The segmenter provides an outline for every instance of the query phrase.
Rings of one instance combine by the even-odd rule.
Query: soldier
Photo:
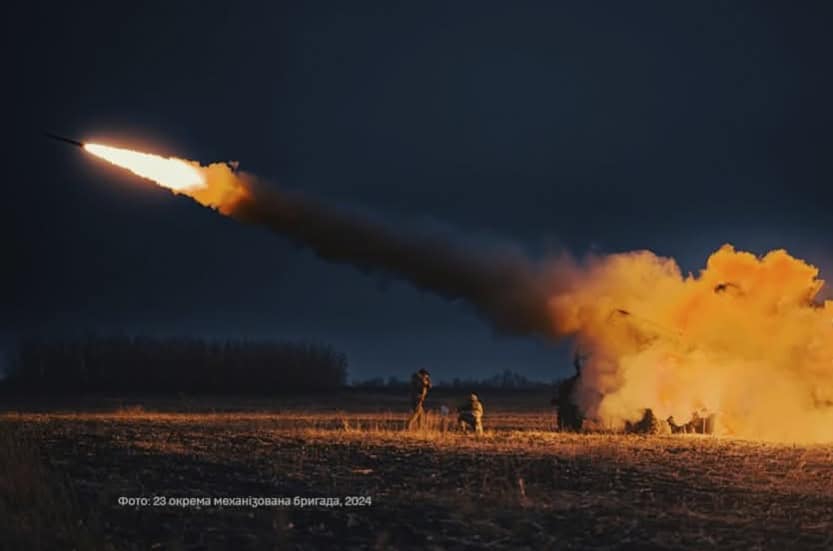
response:
[[[425,417],[425,412],[423,406],[428,393],[432,385],[429,372],[425,369],[421,369],[413,374],[411,380],[411,399],[413,412],[407,423],[407,428],[410,430],[421,427]]]
[[[558,385],[557,396],[553,398],[552,403],[557,409],[557,427],[559,431],[577,431],[581,430],[583,422],[583,416],[574,401],[574,393],[581,374],[582,362],[582,358],[577,351],[572,362],[576,373],[571,377],[563,381]]]
[[[468,429],[473,429],[477,435],[482,435],[483,431],[482,422],[482,418],[484,410],[482,404],[476,394],[472,393],[470,396],[470,401],[460,405],[458,408],[459,415],[458,420],[461,430],[466,433]]]

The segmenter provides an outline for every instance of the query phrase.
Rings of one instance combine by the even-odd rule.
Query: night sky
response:
[[[832,273],[833,167],[831,128],[833,121],[833,7],[830,3],[704,2],[344,2],[199,2],[35,2],[3,10],[5,118],[0,329],[6,346],[20,335],[80,332],[315,339],[347,352],[352,378],[402,375],[426,366],[437,379],[490,376],[506,368],[546,381],[569,372],[568,346],[499,335],[463,304],[450,303],[398,281],[327,263],[263,229],[244,226],[42,136],[43,130],[207,162],[231,160],[275,185],[304,192],[330,204],[369,211],[393,225],[439,228],[473,247],[514,246],[537,258],[566,249],[576,254],[646,249],[677,258],[685,270],[699,270],[710,252],[726,242],[759,253],[782,247]]]

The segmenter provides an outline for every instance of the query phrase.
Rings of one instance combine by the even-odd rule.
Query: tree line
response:
[[[555,383],[532,380],[525,376],[507,369],[493,376],[480,379],[470,378],[463,379],[455,378],[448,380],[443,379],[434,383],[434,387],[469,391],[474,390],[493,389],[518,390],[551,389]],[[383,388],[400,389],[407,389],[410,384],[410,380],[402,380],[396,377],[387,378],[378,377],[354,382],[353,386],[358,388],[379,389]]]
[[[1,384],[9,390],[61,393],[110,391],[127,392],[162,392],[249,393],[266,394],[305,391],[331,390],[343,387],[347,380],[347,360],[345,355],[326,345],[302,341],[211,340],[185,337],[168,338],[115,336],[88,336],[83,338],[61,339],[28,338],[20,341],[10,356],[7,375]]]

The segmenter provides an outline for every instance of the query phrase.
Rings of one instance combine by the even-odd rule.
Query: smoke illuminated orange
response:
[[[660,418],[686,422],[696,410],[717,414],[723,433],[753,439],[785,442],[833,442],[833,302],[816,300],[823,284],[815,267],[778,249],[760,257],[727,245],[712,254],[700,274],[684,276],[675,262],[646,251],[618,254],[595,259],[573,273],[570,288],[551,297],[550,306],[558,332],[573,334],[588,358],[579,383],[579,402],[587,416],[612,429],[639,418],[648,407]]]

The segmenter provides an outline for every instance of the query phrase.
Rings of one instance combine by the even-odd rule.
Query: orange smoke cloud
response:
[[[675,262],[644,251],[593,259],[583,270],[573,269],[571,288],[550,298],[550,307],[557,331],[574,334],[588,358],[582,373],[577,399],[588,416],[614,428],[639,419],[645,408],[651,408],[660,419],[672,416],[678,422],[687,422],[694,411],[717,412],[723,431],[740,437],[778,441],[833,441],[833,302],[814,303],[822,284],[816,268],[777,249],[760,258],[726,245],[712,255],[698,276],[683,276]]]

